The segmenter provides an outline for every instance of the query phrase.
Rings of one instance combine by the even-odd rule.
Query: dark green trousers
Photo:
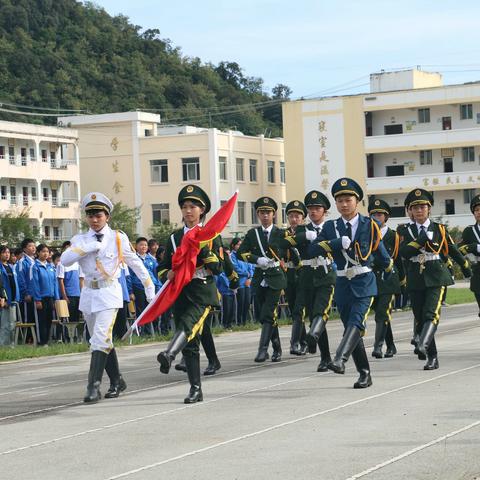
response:
[[[375,313],[375,322],[378,324],[382,324],[388,325],[391,321],[391,315],[394,303],[395,295],[391,294],[383,294],[375,297],[372,307]]]
[[[411,304],[415,319],[417,323],[415,332],[420,334],[425,324],[431,322],[438,326],[440,315],[442,297],[445,287],[432,287],[421,290],[413,290],[409,292],[410,296]],[[433,339],[429,347],[428,352],[429,355],[436,355],[437,353],[435,339]]]
[[[300,287],[297,289],[297,293],[295,305],[292,315],[293,319],[300,319],[304,320],[306,314],[309,316],[310,320],[317,316],[322,316],[326,323],[328,320],[332,305],[334,292],[334,285],[326,285],[314,288],[304,288]]]
[[[265,323],[269,323],[275,326],[277,325],[277,309],[281,294],[281,290],[275,290],[268,287],[262,287],[260,286],[255,289],[255,293],[258,307],[260,312],[258,317],[261,324]]]

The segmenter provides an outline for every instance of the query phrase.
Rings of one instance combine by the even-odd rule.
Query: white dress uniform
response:
[[[71,247],[62,254],[61,261],[66,267],[78,262],[84,274],[85,282],[81,292],[79,309],[83,312],[91,337],[90,341],[91,351],[100,350],[107,352],[113,347],[112,340],[112,332],[118,308],[123,307],[123,298],[121,285],[118,281],[122,260],[132,269],[144,285],[148,302],[155,296],[155,289],[151,278],[142,261],[132,249],[127,236],[122,232],[113,230],[107,225],[99,233],[91,229],[85,233],[76,235],[71,241]],[[102,236],[100,241],[96,239],[98,235]]]

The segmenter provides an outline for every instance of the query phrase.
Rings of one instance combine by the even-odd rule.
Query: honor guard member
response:
[[[438,327],[443,291],[445,287],[454,283],[444,259],[450,256],[459,264],[465,277],[469,277],[471,273],[466,260],[453,242],[444,225],[430,220],[429,216],[433,202],[433,197],[428,191],[421,189],[414,189],[407,196],[407,201],[413,216],[414,224],[407,227],[407,233],[400,246],[400,253],[406,262],[407,284],[415,319],[418,323],[416,333],[420,334],[416,351],[420,359],[428,358],[424,370],[436,370],[439,366],[434,335]]]
[[[377,268],[374,261],[373,268],[376,278],[378,292],[372,307],[375,312],[375,323],[376,321],[374,348],[371,355],[376,358],[383,358],[382,346],[385,341],[387,349],[386,348],[385,358],[393,357],[397,352],[393,339],[391,324],[392,312],[395,300],[395,295],[401,293],[401,287],[406,284],[406,280],[404,271],[402,258],[399,254],[400,236],[396,231],[389,228],[386,224],[391,213],[390,207],[388,203],[380,199],[375,199],[369,205],[368,209],[370,216],[374,218],[379,224],[383,243],[387,251],[394,262],[394,267],[388,279],[384,278],[383,270]]]
[[[480,311],[480,195],[476,195],[470,202],[470,208],[475,220],[475,224],[466,227],[462,233],[462,240],[460,250],[468,259],[472,267],[472,275],[470,281],[470,289],[474,294]]]
[[[200,376],[199,336],[204,328],[213,307],[219,307],[218,293],[213,275],[221,274],[222,270],[222,262],[215,251],[214,240],[201,249],[197,257],[196,270],[192,279],[183,289],[173,305],[173,312],[176,330],[166,350],[159,353],[157,359],[160,364],[160,371],[165,374],[169,372],[172,362],[178,353],[182,352],[190,385],[190,390],[183,402],[188,404],[203,401]],[[180,190],[178,197],[178,203],[181,209],[184,227],[177,230],[171,235],[167,243],[165,255],[159,265],[159,275],[170,280],[174,278],[175,272],[171,270],[173,254],[180,245],[184,235],[194,227],[201,224],[211,207],[210,199],[206,193],[199,187],[195,185],[187,185]],[[213,343],[210,332],[209,339]]]
[[[305,330],[304,323],[305,312],[310,318],[310,327],[306,339],[310,353],[315,353],[318,343],[321,359],[316,371],[321,372],[327,371],[329,362],[331,361],[328,336],[326,326],[332,306],[336,276],[333,266],[332,256],[328,253],[324,256],[311,257],[309,253],[310,242],[316,239],[321,232],[325,223],[325,215],[331,205],[329,200],[321,191],[313,190],[306,195],[304,200],[310,221],[307,225],[297,227],[292,245],[296,246],[300,252],[302,264],[299,281],[297,299],[293,314],[294,328],[291,333],[296,337],[291,341],[296,345],[301,345],[300,333]]]
[[[300,254],[297,249],[289,248],[287,251],[287,283],[286,294],[288,306],[292,317],[292,328],[290,354],[295,355],[306,355],[305,328],[302,317],[299,319],[295,319],[294,312],[298,290],[299,275],[301,269],[300,258]],[[304,221],[307,215],[307,211],[305,206],[302,201],[295,200],[290,202],[286,205],[286,214],[289,225],[287,232],[290,236],[294,236],[297,229],[302,229]],[[294,251],[297,258],[294,261],[291,257]],[[303,345],[299,344],[303,338]],[[290,246],[287,242],[287,248]]]
[[[281,244],[286,235],[285,230],[278,228],[273,224],[277,208],[276,202],[271,197],[261,197],[255,203],[255,209],[261,225],[248,231],[239,249],[238,253],[243,260],[256,265],[251,285],[254,290],[259,308],[259,320],[262,326],[258,352],[254,360],[256,362],[264,362],[268,357],[268,347],[271,339],[273,349],[272,362],[280,362],[282,353],[277,320],[277,309],[282,290],[286,288],[286,275],[284,269],[284,259],[287,251]]]
[[[84,287],[81,292],[79,308],[82,312],[90,334],[91,361],[87,389],[84,402],[96,403],[101,398],[100,387],[104,368],[110,379],[110,387],[104,398],[116,398],[126,388],[126,384],[120,373],[116,352],[112,342],[112,333],[118,309],[123,307],[123,294],[119,279],[122,262],[126,263],[142,281],[145,288],[148,301],[154,298],[154,286],[149,274],[141,261],[131,247],[128,237],[123,232],[113,230],[107,225],[113,205],[103,193],[93,192],[86,195],[82,200],[81,207],[85,212],[90,229],[85,233],[74,236],[71,241],[71,246],[61,255],[61,262],[66,268],[78,262],[84,274]]]
[[[375,274],[372,270],[374,260],[379,269],[385,270],[387,276],[392,269],[393,263],[381,240],[381,233],[376,221],[358,213],[358,205],[363,197],[363,192],[358,183],[349,178],[341,178],[334,183],[331,190],[332,195],[335,199],[337,209],[341,215],[339,219],[326,221],[319,237],[310,245],[310,255],[327,257],[330,253],[337,266],[337,276],[334,296],[345,330],[334,359],[327,367],[336,373],[343,374],[345,370],[345,363],[351,354],[360,375],[353,388],[366,388],[372,384],[369,364],[363,341],[366,320],[377,291]],[[323,330],[325,322],[321,322],[319,333]]]

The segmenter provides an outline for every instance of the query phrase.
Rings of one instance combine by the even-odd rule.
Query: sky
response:
[[[394,0],[245,0],[236,2],[215,0],[184,0],[180,2],[166,2],[162,0],[95,0],[96,4],[112,15],[125,14],[131,22],[144,28],[159,28],[161,38],[169,38],[173,45],[181,48],[183,55],[217,64],[221,61],[237,62],[244,71],[244,75],[263,78],[266,92],[279,83],[288,85],[293,91],[292,98],[325,96],[369,91],[369,73],[419,66],[426,71],[435,71],[443,74],[445,85],[480,80],[480,2],[467,0]]]

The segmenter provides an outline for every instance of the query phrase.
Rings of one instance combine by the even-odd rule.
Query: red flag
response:
[[[181,243],[172,257],[172,270],[176,273],[172,281],[167,281],[156,295],[154,299],[146,308],[132,326],[131,330],[137,326],[145,325],[155,320],[163,313],[169,309],[179,295],[185,285],[191,281],[196,269],[197,256],[201,248],[220,234],[228,222],[233,212],[237,198],[236,192],[212,217],[203,227],[197,226],[187,232],[182,239]]]

